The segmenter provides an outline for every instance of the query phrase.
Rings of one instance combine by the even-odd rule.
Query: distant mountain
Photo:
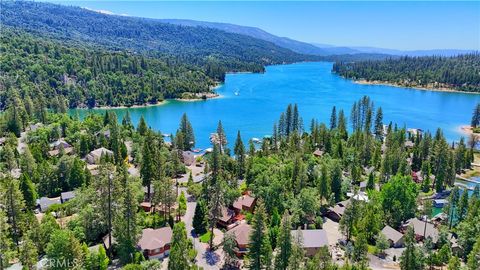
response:
[[[300,54],[267,41],[249,36],[208,28],[177,25],[162,22],[158,20],[123,16],[108,15],[78,7],[66,6],[47,3],[24,1],[0,1],[0,18],[2,25],[16,28],[27,31],[36,35],[42,35],[66,42],[80,42],[113,50],[126,50],[153,55],[165,55],[174,56],[178,61],[203,67],[209,76],[216,79],[223,79],[225,71],[248,71],[259,72],[263,71],[265,65],[288,63],[310,60],[319,60],[312,57]]]
[[[421,50],[400,50],[390,49],[371,47],[353,47],[351,48],[361,52],[368,53],[375,53],[395,55],[418,56],[430,56],[434,55],[441,56],[454,56],[462,54],[467,54],[475,52],[475,50],[471,50],[449,49],[443,49]]]
[[[322,56],[347,55],[362,54],[361,58],[368,58],[370,53],[374,59],[379,59],[389,57],[385,55],[392,55],[399,56],[403,55],[412,56],[427,56],[431,55],[452,56],[475,52],[472,50],[438,49],[434,50],[418,50],[408,51],[371,47],[365,47],[339,46],[327,44],[315,43],[308,43],[295,40],[285,37],[280,37],[267,32],[259,28],[225,23],[198,21],[194,20],[176,19],[161,19],[157,21],[171,24],[194,27],[202,27],[218,29],[227,32],[245,35],[274,43],[278,46],[303,54],[308,54]],[[350,55],[345,57],[352,58]]]
[[[176,25],[195,27],[204,27],[222,30],[222,31],[244,35],[267,41],[271,42],[278,46],[289,49],[295,52],[303,54],[319,55],[322,56],[333,54],[328,50],[323,49],[308,43],[303,42],[284,37],[279,37],[269,33],[259,28],[226,23],[208,22],[191,20],[175,19],[160,19],[159,21]]]

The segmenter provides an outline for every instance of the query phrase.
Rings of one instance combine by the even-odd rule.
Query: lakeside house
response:
[[[110,138],[111,134],[110,130],[108,129],[106,130],[97,132],[96,134],[95,132],[95,136],[98,137],[100,135],[108,139]]]
[[[305,252],[307,256],[311,257],[315,256],[318,252],[320,248],[329,246],[328,241],[327,234],[325,230],[321,229],[314,230],[291,230],[291,235],[293,239],[297,238],[301,234],[300,236],[303,241],[302,245]]]
[[[101,147],[90,152],[86,157],[87,162],[90,164],[98,164],[103,156],[107,156],[111,157],[113,156],[113,152],[103,147]]]
[[[147,228],[142,230],[142,235],[137,244],[138,249],[141,250],[145,258],[152,259],[162,259],[169,255],[170,247],[173,233],[171,228],[169,226],[157,229]]]
[[[413,219],[409,219],[402,227],[402,229],[405,233],[408,227],[412,227],[414,231],[416,241],[422,241],[426,238],[429,237],[431,238],[433,243],[436,244],[438,240],[439,235],[439,231],[435,228],[434,224],[420,220],[417,218],[411,218]]]
[[[239,257],[243,257],[248,251],[248,247],[250,240],[250,235],[252,230],[250,225],[246,223],[242,223],[228,231],[227,233],[230,233],[234,235],[236,244],[237,246],[235,250],[236,255]]]
[[[386,237],[386,238],[390,243],[390,247],[399,248],[403,247],[404,243],[404,235],[400,232],[387,225],[382,229],[381,233]]]
[[[448,204],[448,200],[446,199],[434,199],[433,202],[433,206],[437,208],[443,208],[444,206]]]
[[[50,198],[46,197],[42,197],[38,200],[37,204],[39,208],[39,210],[43,213],[47,211],[52,205],[57,204],[61,204],[61,197]]]

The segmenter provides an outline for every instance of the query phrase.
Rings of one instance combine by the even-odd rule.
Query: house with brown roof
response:
[[[398,248],[403,247],[404,243],[404,235],[400,232],[387,225],[382,229],[381,233],[387,238],[390,243],[390,246],[396,248]]]
[[[233,204],[233,208],[237,214],[241,212],[242,211],[247,211],[252,213],[254,209],[256,201],[256,199],[247,194],[245,194],[238,198]]]
[[[194,153],[190,151],[183,151],[182,153],[182,157],[183,163],[187,166],[191,166],[195,161]]]
[[[226,207],[222,207],[221,212],[222,215],[219,218],[217,222],[220,227],[222,227],[226,228],[234,222],[235,212],[235,211],[230,209]]]
[[[338,202],[335,206],[331,207],[328,208],[326,216],[332,220],[336,222],[339,222],[341,218],[342,217],[346,207],[349,203],[349,200],[345,200],[345,201]]]
[[[146,258],[151,259],[162,259],[169,255],[171,241],[173,233],[171,228],[169,226],[157,229],[147,228],[142,231],[142,235],[140,239],[137,244],[138,249],[140,249]]]
[[[435,228],[434,224],[420,220],[417,218],[413,218],[409,220],[402,226],[402,230],[406,231],[408,227],[412,227],[414,230],[416,241],[423,241],[425,238],[430,237],[435,244],[437,243],[439,236],[439,232],[437,228]]]
[[[325,230],[321,229],[314,230],[292,230],[291,235],[293,239],[297,238],[299,233],[301,234],[300,236],[303,242],[302,245],[306,255],[310,257],[315,256],[318,252],[320,248],[329,246],[328,241],[327,234]]]
[[[248,249],[250,234],[252,230],[250,225],[246,223],[242,223],[227,232],[233,234],[235,238],[235,241],[237,245],[235,252],[238,257],[242,257],[244,255],[248,252]]]
[[[103,147],[101,147],[90,152],[86,157],[87,162],[90,164],[98,164],[103,156],[113,156],[113,152]]]

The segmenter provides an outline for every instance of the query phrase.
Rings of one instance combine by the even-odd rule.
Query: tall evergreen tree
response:
[[[252,231],[250,235],[249,247],[249,251],[248,255],[249,259],[249,269],[255,270],[259,270],[264,269],[268,265],[268,261],[271,250],[269,252],[270,245],[267,232],[267,219],[264,204],[260,201],[257,206],[256,211],[253,217],[252,224]]]
[[[188,242],[186,230],[184,222],[179,222],[174,225],[170,252],[168,266],[168,270],[182,270],[189,269],[188,254]]]
[[[246,160],[245,153],[245,148],[243,142],[241,138],[240,131],[238,131],[237,136],[235,143],[234,150],[235,158],[237,162],[237,176],[242,180],[245,172],[245,168],[246,164],[245,165]]]
[[[332,130],[336,128],[337,126],[337,119],[336,106],[333,106],[330,118],[330,129]]]
[[[288,266],[292,247],[291,230],[291,220],[289,215],[287,211],[284,212],[281,222],[280,229],[277,241],[277,254],[275,258],[275,269],[281,269],[286,270]]]
[[[414,231],[410,226],[407,230],[405,237],[405,248],[400,259],[400,266],[402,270],[414,270],[423,269],[424,265],[423,255],[421,251],[415,244]]]

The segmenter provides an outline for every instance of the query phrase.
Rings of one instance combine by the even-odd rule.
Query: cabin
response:
[[[39,122],[40,123],[33,124],[28,126],[27,130],[29,131],[33,131],[32,132],[37,130],[39,128],[43,126],[43,124]]]
[[[98,164],[103,156],[108,156],[112,157],[113,156],[113,152],[103,147],[101,147],[90,152],[86,157],[87,162],[90,164]]]
[[[439,231],[435,228],[434,224],[420,220],[417,218],[413,218],[409,220],[402,226],[403,233],[404,231],[405,233],[408,228],[408,227],[412,227],[414,231],[415,235],[415,238],[417,242],[422,241],[426,238],[429,237],[431,238],[433,243],[436,244],[438,240],[439,235]]]
[[[189,151],[183,151],[182,154],[182,158],[183,162],[186,166],[190,166],[194,164],[195,160],[195,158],[193,152]]]
[[[233,204],[233,208],[236,214],[238,214],[243,211],[253,213],[254,207],[255,207],[256,199],[247,194],[245,195],[243,195],[236,200]]]
[[[69,191],[67,192],[62,192],[60,197],[61,201],[61,203],[64,203],[74,198],[75,198],[75,191]]]
[[[331,207],[328,208],[326,216],[332,220],[336,222],[339,222],[341,218],[342,217],[346,207],[349,203],[348,199],[344,201],[338,202],[335,206]]]
[[[234,223],[235,213],[234,211],[226,207],[222,207],[221,212],[222,215],[219,217],[218,222],[217,222],[220,227],[227,228],[232,224]]]
[[[246,223],[242,223],[227,232],[233,234],[235,239],[236,245],[237,245],[234,251],[236,252],[237,257],[243,257],[248,251],[248,247],[250,240],[250,236],[252,229],[250,225]]]
[[[152,208],[152,204],[149,202],[142,202],[141,201],[140,206],[144,211],[144,212],[149,213],[151,212]]]
[[[303,241],[302,245],[306,255],[310,257],[315,256],[322,247],[328,247],[329,245],[326,231],[322,229],[317,229],[315,230],[292,230],[291,235],[294,240],[296,238],[300,235],[297,234],[301,234],[300,236]]]
[[[61,197],[50,198],[46,197],[41,197],[38,201],[37,206],[38,204],[39,209],[42,213],[46,212],[52,205],[57,204],[61,204]]]
[[[157,229],[147,228],[142,230],[142,234],[140,239],[137,244],[138,249],[141,250],[145,258],[152,259],[162,259],[169,255],[170,247],[173,233],[171,228],[169,226]]]
[[[56,150],[60,149],[62,146],[64,149],[72,147],[71,145],[64,140],[62,139],[60,139],[54,142],[49,144],[50,148]]]
[[[399,248],[403,247],[404,245],[404,235],[400,232],[387,225],[382,229],[381,233],[387,238],[390,243],[390,247]]]

